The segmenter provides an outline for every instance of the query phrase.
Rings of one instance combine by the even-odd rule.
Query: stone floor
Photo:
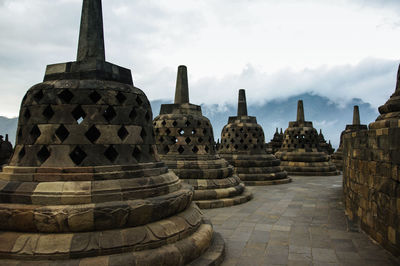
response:
[[[244,204],[226,208],[204,210],[205,215],[210,218],[216,231],[220,232],[226,241],[226,258],[223,265],[361,265],[400,265],[400,261],[395,258],[371,240],[363,233],[348,231],[342,200],[342,191],[341,176],[334,177],[294,177],[293,183],[281,185],[261,187],[250,187],[254,194],[254,199]]]

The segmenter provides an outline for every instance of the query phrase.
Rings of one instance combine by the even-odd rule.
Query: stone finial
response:
[[[353,114],[353,125],[360,125],[360,121],[359,106],[355,105],[354,107]]]
[[[304,122],[305,120],[304,112],[303,101],[301,100],[298,101],[297,114],[297,122]]]
[[[396,88],[396,92],[400,92],[400,64],[399,66],[397,76]]]
[[[82,12],[80,30],[79,41],[77,57],[77,61],[84,61],[90,59],[95,59],[105,61],[105,54],[104,35],[103,28],[102,5],[102,0],[83,0]]]
[[[9,140],[9,135],[7,133],[6,136],[5,141],[8,142]]]
[[[237,115],[240,116],[246,116],[248,115],[247,110],[247,106],[245,90],[244,89],[240,89],[239,91],[238,106],[238,111]]]
[[[279,134],[278,128],[276,128],[276,133]]]
[[[322,135],[322,130],[321,128],[319,134]]]
[[[175,100],[174,103],[176,104],[180,104],[189,103],[189,90],[188,86],[187,67],[182,65],[178,67],[177,81],[176,84]]]
[[[280,132],[280,134],[283,134],[283,131],[281,127]]]

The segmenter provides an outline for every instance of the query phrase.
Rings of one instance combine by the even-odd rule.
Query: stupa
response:
[[[4,165],[8,164],[9,161],[13,153],[13,147],[10,141],[9,140],[8,134],[6,134],[6,137],[4,141],[2,135],[0,135],[0,171]]]
[[[319,143],[321,150],[325,152],[325,153],[329,155],[333,154],[334,150],[331,149],[333,149],[331,144],[329,140],[329,143],[326,141],[324,136],[322,132],[322,129],[320,129],[319,138]]]
[[[337,169],[341,171],[343,171],[343,138],[344,134],[358,131],[363,130],[368,130],[367,125],[363,125],[360,123],[360,119],[359,106],[355,105],[353,109],[353,120],[352,124],[346,125],[346,126],[345,130],[341,133],[340,139],[340,143],[339,147],[335,153],[331,155],[331,161],[335,164]]]
[[[221,146],[218,153],[231,164],[235,167],[235,171],[243,182],[247,185],[267,185],[287,183],[291,181],[287,174],[280,165],[280,161],[274,155],[267,153],[266,149],[264,132],[261,126],[257,122],[256,117],[248,116],[247,111],[247,106],[245,90],[239,90],[238,111],[237,116],[229,117],[228,124],[224,126],[221,135]]]
[[[213,208],[230,206],[246,202],[252,198],[252,194],[246,189],[244,184],[240,180],[234,173],[234,169],[226,160],[222,159],[217,155],[212,126],[208,118],[202,115],[201,106],[196,105],[189,103],[189,92],[186,66],[179,66],[178,71],[174,104],[161,104],[160,115],[154,119],[154,129],[159,154],[163,162],[179,176],[183,180],[194,187],[194,200],[200,208]]]
[[[283,141],[283,134],[279,133],[278,128],[276,128],[276,131],[273,137],[269,143],[267,145],[267,152],[270,153],[274,154],[279,150],[282,145]]]
[[[183,182],[158,159],[153,133],[151,108],[148,99],[140,89],[134,87],[130,70],[105,62],[101,0],[83,0],[83,7],[77,61],[47,66],[44,82],[30,88],[23,99],[20,112],[15,152],[9,164],[0,175],[0,265],[182,265],[193,262],[203,265],[218,264],[223,257],[224,243],[218,234],[213,233],[212,225],[204,219],[202,213],[192,201],[193,188]]]
[[[336,166],[329,161],[329,155],[322,151],[319,145],[319,136],[316,130],[313,126],[312,122],[308,121],[305,121],[304,115],[303,100],[298,100],[297,116],[297,120],[289,123],[289,127],[285,130],[283,142],[281,149],[275,154],[281,161],[281,164],[288,173],[290,175],[337,175]]]

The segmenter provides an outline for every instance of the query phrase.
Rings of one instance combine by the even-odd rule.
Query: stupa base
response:
[[[232,206],[242,204],[247,202],[251,200],[253,197],[252,193],[247,189],[244,189],[243,193],[234,197],[205,200],[194,200],[194,201],[198,206],[199,208],[204,209],[219,208]]]
[[[287,178],[281,179],[272,180],[260,181],[244,181],[244,184],[247,186],[262,186],[275,185],[286,184],[292,182],[292,178],[288,177]]]

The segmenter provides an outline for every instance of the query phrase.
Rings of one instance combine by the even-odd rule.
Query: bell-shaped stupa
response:
[[[268,185],[286,183],[291,181],[287,174],[280,165],[280,160],[271,154],[267,153],[266,149],[264,132],[261,126],[257,122],[256,117],[248,116],[247,111],[247,106],[245,90],[239,90],[238,111],[237,116],[229,117],[228,124],[224,126],[221,135],[221,145],[219,151],[220,155],[235,167],[236,172],[242,181],[247,185]]]
[[[337,169],[341,171],[343,171],[343,138],[344,134],[352,132],[354,132],[362,130],[368,130],[367,125],[363,125],[360,123],[360,119],[359,106],[354,106],[353,111],[353,120],[352,124],[346,125],[346,126],[345,130],[341,133],[340,139],[340,143],[339,147],[335,153],[331,155],[331,161],[335,164]]]
[[[101,0],[83,0],[83,8],[77,61],[48,66],[43,82],[30,88],[23,99],[20,112],[15,152],[9,164],[0,175],[0,265],[182,265],[195,261],[200,264],[218,263],[223,258],[224,241],[213,232],[212,225],[204,220],[202,213],[192,201],[193,188],[183,182],[160,161],[157,155],[152,124],[152,112],[148,99],[141,90],[133,86],[131,71],[105,61]]]
[[[331,164],[329,155],[322,151],[319,145],[320,142],[318,133],[310,121],[305,121],[303,104],[303,100],[299,100],[297,111],[297,121],[289,122],[289,127],[285,130],[283,142],[281,149],[275,155],[281,160],[282,164],[289,175],[337,175],[338,173],[334,164]]]
[[[213,208],[230,206],[246,202],[252,198],[252,194],[246,189],[244,184],[240,180],[234,173],[233,168],[226,160],[222,159],[217,155],[212,126],[208,118],[202,115],[201,106],[196,105],[189,103],[189,92],[186,66],[179,66],[178,71],[175,98],[174,104],[162,104],[160,111],[160,115],[154,119],[154,129],[158,151],[162,160],[171,169],[183,180],[193,186],[195,190],[193,198],[200,208]]]
[[[10,141],[9,142],[8,134],[6,134],[6,137],[4,141],[2,135],[0,135],[0,171],[1,171],[3,166],[9,163],[9,161],[13,153],[13,147]]]
[[[331,144],[326,141],[324,136],[322,132],[322,129],[320,129],[319,137],[319,141],[320,149],[324,152],[329,155],[333,154],[334,150],[331,149],[333,149]]]
[[[276,128],[276,131],[273,137],[269,143],[267,145],[267,152],[270,153],[274,154],[279,150],[282,145],[283,141],[283,134],[279,133],[278,128]]]

